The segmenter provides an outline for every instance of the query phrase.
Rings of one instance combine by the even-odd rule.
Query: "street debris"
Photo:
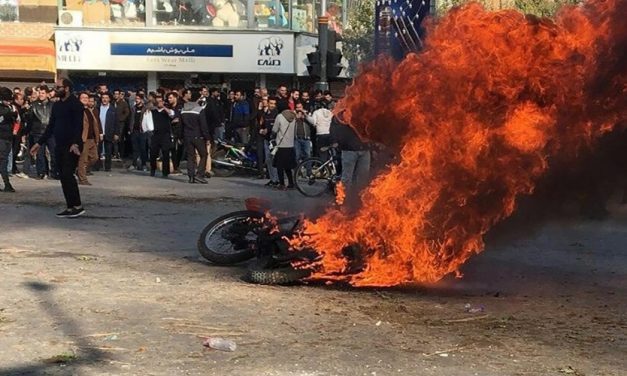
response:
[[[571,374],[579,376],[582,376],[583,374],[579,372],[572,367],[570,366],[565,366],[567,367],[560,368],[559,371],[560,373],[567,374]]]
[[[80,255],[75,257],[75,259],[78,261],[97,261],[98,259],[98,257],[86,255]]]
[[[56,355],[54,356],[43,360],[44,363],[53,364],[65,364],[70,363],[76,360],[77,360],[77,358],[76,354],[72,353],[61,353],[63,354]]]
[[[484,312],[485,308],[483,305],[476,306],[472,306],[470,303],[466,303],[464,306],[465,312],[470,313],[480,313]]]
[[[453,348],[432,352],[434,353],[423,353],[423,355],[429,357],[437,355],[443,357],[448,357],[452,351],[453,352],[459,351],[467,347],[468,346],[458,346]]]
[[[217,337],[212,337],[207,339],[203,342],[203,346],[211,348],[217,350],[231,352],[235,351],[237,348],[237,344],[233,341]]]
[[[489,317],[489,315],[485,314],[486,315],[482,315],[469,317],[464,318],[456,319],[443,320],[444,323],[448,324],[453,323],[457,323],[466,322],[484,319]]]
[[[376,322],[378,323],[375,324],[375,326],[380,326],[382,324],[382,320],[381,322],[380,320]]]

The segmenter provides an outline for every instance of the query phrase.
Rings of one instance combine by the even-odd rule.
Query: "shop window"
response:
[[[292,29],[296,31],[313,33],[317,33],[317,24],[318,12],[313,0],[293,0],[291,11]]]
[[[155,17],[155,24],[166,26],[201,26],[225,28],[246,28],[248,24],[246,0],[153,0],[153,4]]]
[[[77,19],[81,20],[82,25],[77,25],[73,23],[64,24],[64,20],[60,19],[59,24],[63,26],[109,26],[122,27],[126,26],[135,27],[145,25],[145,17],[146,13],[144,0],[60,0],[60,6],[62,10],[70,11],[68,19],[73,19],[75,23]]]
[[[255,26],[258,28],[285,28],[289,27],[288,14],[288,5],[287,1],[275,0],[254,0],[254,6]]]
[[[318,17],[320,14],[321,4],[321,0],[292,0],[291,13],[291,24],[294,31],[314,33],[318,33]],[[343,6],[344,0],[327,0],[327,6],[325,14],[329,19],[329,29],[341,34],[342,30],[343,10]]]
[[[0,22],[14,22],[19,20],[19,0],[0,0]]]
[[[0,0],[0,22],[14,22],[45,23],[55,24],[57,17],[57,4],[56,0]]]

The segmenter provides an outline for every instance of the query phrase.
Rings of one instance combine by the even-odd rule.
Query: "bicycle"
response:
[[[336,185],[340,181],[341,177],[339,173],[340,154],[338,150],[338,144],[334,144],[330,146],[320,148],[321,153],[329,153],[329,158],[326,162],[320,158],[314,157],[303,160],[296,168],[295,173],[295,185],[299,192],[308,197],[316,197],[321,195],[326,192],[335,192]]]

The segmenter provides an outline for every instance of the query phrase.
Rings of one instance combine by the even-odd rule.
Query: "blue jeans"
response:
[[[278,172],[276,168],[272,166],[272,161],[273,157],[271,153],[270,154],[269,144],[268,140],[264,140],[264,146],[265,160],[266,168],[267,168],[270,179],[273,182],[278,182],[279,180],[278,176]]]
[[[353,192],[352,196],[356,196],[358,192],[366,186],[369,182],[370,164],[370,151],[351,151],[343,150],[341,154],[342,166],[342,173],[341,180],[345,187],[347,192],[350,190]]]
[[[133,132],[131,135],[132,146],[133,156],[133,164],[137,169],[141,169],[147,166],[148,160],[148,134],[142,133]]]
[[[36,171],[39,176],[47,174],[52,177],[58,177],[59,173],[57,164],[56,159],[56,143],[54,137],[50,137],[40,148],[36,156]],[[31,141],[33,144],[38,141],[38,137],[31,136]],[[46,148],[50,157],[49,162],[46,156]]]
[[[312,144],[311,140],[307,139],[297,138],[295,141],[295,151],[297,163],[311,157]]]
[[[223,140],[224,142],[225,134],[225,126],[219,126],[221,127],[216,127],[214,130],[214,140]]]

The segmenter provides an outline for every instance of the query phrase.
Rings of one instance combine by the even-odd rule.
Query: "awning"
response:
[[[54,42],[48,40],[42,39],[10,38],[3,38],[0,48],[0,76],[20,78],[32,78],[36,77],[47,78],[54,78],[56,71],[56,58]]]

